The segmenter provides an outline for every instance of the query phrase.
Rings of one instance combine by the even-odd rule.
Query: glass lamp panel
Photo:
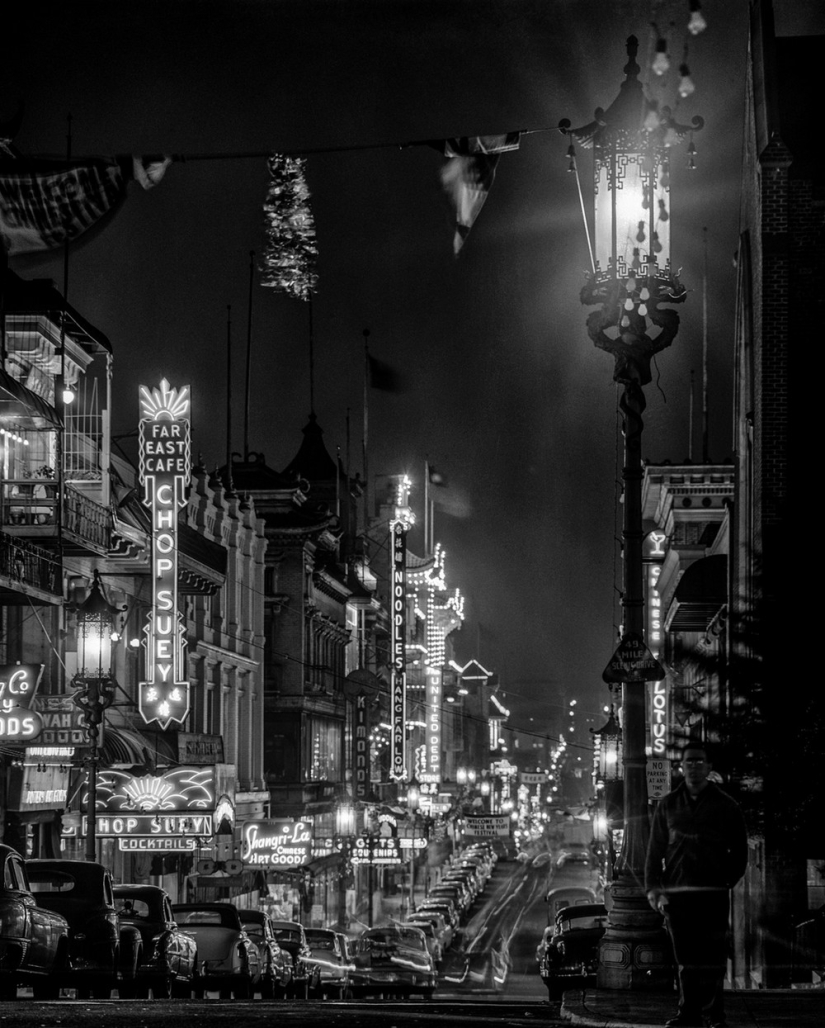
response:
[[[595,233],[594,246],[598,279],[602,281],[615,277],[624,278],[634,274],[665,275],[670,268],[670,201],[665,159],[655,154],[651,156],[643,152],[619,153],[602,152],[596,154],[595,163],[594,223]]]

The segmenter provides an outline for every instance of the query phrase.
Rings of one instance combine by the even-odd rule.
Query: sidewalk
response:
[[[663,1025],[676,1011],[676,993],[656,993],[588,989],[565,991],[560,1015],[571,1023],[596,1028],[644,1028]],[[725,991],[726,1016],[730,1028],[825,1028],[825,989]]]

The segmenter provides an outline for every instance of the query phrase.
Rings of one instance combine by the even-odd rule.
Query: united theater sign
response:
[[[140,482],[144,490],[143,502],[152,512],[152,607],[144,630],[146,637],[146,681],[139,683],[139,709],[147,724],[156,720],[164,730],[172,721],[183,722],[189,710],[189,683],[184,677],[184,627],[177,600],[178,556],[178,510],[186,505],[186,489],[190,479],[190,397],[188,385],[174,390],[164,378],[156,389],[140,386],[139,463]]]

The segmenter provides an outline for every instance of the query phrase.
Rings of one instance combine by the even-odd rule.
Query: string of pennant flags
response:
[[[0,125],[0,259],[54,249],[70,244],[94,226],[101,226],[125,200],[129,183],[136,182],[146,191],[158,185],[172,163],[251,158],[266,159],[269,181],[263,208],[267,240],[260,266],[261,284],[303,301],[310,300],[317,287],[317,241],[306,176],[306,159],[313,154],[425,146],[438,150],[444,159],[439,176],[453,213],[453,253],[458,256],[491,190],[501,154],[519,149],[522,136],[538,132],[556,131],[556,127],[513,131],[502,134],[423,140],[398,144],[371,144],[303,149],[299,151],[98,157],[70,160],[27,158],[17,154],[12,141],[22,121],[22,107],[12,119]],[[666,55],[671,45],[654,22],[652,26],[656,47],[650,67],[660,81],[671,65]],[[699,0],[689,0],[688,32],[695,37],[707,27]],[[677,91],[682,98],[691,94],[695,87],[689,78],[686,43]]]

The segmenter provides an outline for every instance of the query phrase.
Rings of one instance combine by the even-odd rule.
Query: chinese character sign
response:
[[[146,723],[157,721],[163,730],[171,721],[182,722],[189,711],[189,682],[183,678],[185,631],[177,600],[178,545],[177,532],[178,510],[186,505],[186,490],[190,477],[190,397],[188,385],[174,390],[164,378],[156,389],[140,386],[139,470],[145,505],[150,508],[152,519],[152,607],[145,627],[146,681],[139,683],[139,709]]]

